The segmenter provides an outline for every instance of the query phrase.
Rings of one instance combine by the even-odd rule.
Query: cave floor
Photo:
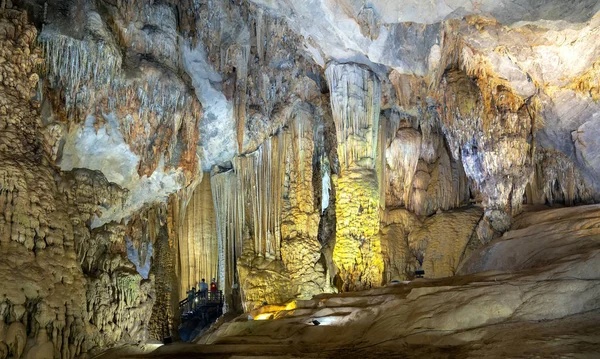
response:
[[[126,350],[121,349],[100,357],[104,359],[115,358],[287,358],[596,358],[600,357],[600,310],[550,321],[506,323],[485,327],[486,335],[478,340],[450,345],[438,345],[408,344],[409,338],[397,338],[373,345],[342,348],[321,347],[317,346],[286,345],[218,344],[206,345],[179,343],[163,346],[151,353],[145,354],[136,353],[130,348]],[[481,328],[468,331],[475,335]]]
[[[249,320],[243,315],[209,330],[191,344],[178,343],[162,346],[150,353],[112,351],[101,358],[297,358],[600,358],[600,205],[526,212],[516,219],[511,231],[483,248],[458,268],[456,276],[438,279],[418,279],[411,282],[403,282],[365,291],[336,294],[321,294],[309,300],[298,300],[294,309],[274,313],[274,320]],[[311,324],[316,318],[320,325]]]

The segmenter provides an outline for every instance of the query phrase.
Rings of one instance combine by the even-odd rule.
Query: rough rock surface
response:
[[[316,341],[314,334],[331,336],[338,345],[331,356],[348,354],[341,349],[353,341],[327,328],[310,333],[301,321],[323,309],[321,317],[367,324],[376,332],[349,331],[369,346],[383,350],[388,346],[375,340],[379,330],[400,320],[407,325],[384,333],[389,339],[436,341],[423,328],[453,331],[436,345],[446,345],[471,335],[492,343],[495,334],[536,326],[523,320],[581,313],[576,304],[595,292],[595,277],[569,286],[532,250],[547,254],[547,261],[587,274],[597,263],[577,252],[580,245],[595,254],[594,240],[572,243],[582,227],[593,231],[595,211],[591,206],[558,215],[529,213],[530,205],[574,206],[600,201],[598,133],[600,57],[598,1],[520,0],[374,1],[171,0],[165,1],[79,0],[0,0],[0,278],[11,278],[0,294],[0,356],[71,357],[91,350],[171,335],[178,324],[177,301],[202,278],[215,278],[225,295],[225,311],[269,312],[262,304],[299,308],[283,315],[290,328],[267,323],[264,327]],[[310,298],[318,294],[376,288],[392,281],[412,279],[419,268],[428,280],[468,273],[468,277],[420,282],[363,293]],[[251,335],[264,326],[233,323],[219,336],[237,339],[236,329]],[[494,324],[510,316],[518,321],[486,334],[471,326]],[[514,236],[536,237],[530,232],[553,228],[542,241],[523,241]],[[479,270],[512,271],[494,283]],[[382,315],[388,309],[399,312],[392,320]],[[584,294],[569,303],[569,294],[577,290]],[[536,311],[533,304],[559,302]],[[551,334],[559,323],[540,328]],[[593,301],[581,305],[596,310]]]
[[[198,343],[215,345],[183,348],[172,347],[158,350],[154,357],[183,353],[199,355],[207,350],[230,355],[252,352],[313,357],[332,357],[349,355],[347,348],[351,346],[353,354],[365,352],[365,357],[375,357],[384,353],[414,357],[426,354],[437,358],[449,352],[473,356],[501,357],[507,355],[530,357],[542,355],[550,357],[562,353],[576,353],[592,355],[598,351],[598,325],[592,323],[598,315],[598,296],[600,284],[596,267],[600,258],[600,248],[597,241],[598,206],[593,206],[527,213],[517,219],[513,230],[472,257],[462,269],[463,276],[436,280],[417,280],[362,292],[339,295],[322,295],[308,301],[297,301],[294,309],[277,312],[273,321],[246,321],[245,317],[223,325],[218,330],[202,337]],[[549,344],[547,338],[553,338],[562,345]],[[320,326],[312,325],[311,320],[319,320]]]
[[[38,78],[35,70],[41,61],[39,48],[34,47],[36,29],[28,24],[26,13],[14,10],[3,10],[0,14],[0,38],[3,55],[2,70],[0,128],[1,195],[0,248],[1,253],[0,270],[3,280],[0,305],[2,327],[7,326],[6,336],[2,340],[2,346],[6,345],[6,355],[18,358],[22,355],[44,357],[71,358],[97,346],[110,346],[121,340],[138,341],[147,339],[147,326],[153,302],[153,286],[150,280],[143,280],[127,257],[124,236],[124,225],[114,223],[90,230],[91,219],[101,206],[122,205],[123,190],[115,184],[109,183],[101,173],[88,170],[61,172],[53,166],[43,145],[39,103],[33,97]]]
[[[386,269],[385,281],[413,279],[415,270],[424,270],[427,278],[441,278],[455,275],[461,263],[469,257],[482,243],[476,232],[477,226],[482,218],[483,213],[480,208],[469,208],[440,213],[423,219],[404,209],[395,210],[385,218],[389,224],[381,228],[382,252],[384,256]]]
[[[45,67],[42,80],[48,94],[44,98],[44,127],[63,135],[50,144],[60,167],[65,170],[81,167],[102,171],[109,180],[129,190],[123,206],[106,208],[94,222],[95,226],[130,216],[148,202],[165,199],[171,193],[187,185],[199,174],[199,122],[202,116],[202,106],[180,74],[179,48],[176,15],[171,7],[161,4],[125,4],[121,6],[108,2],[97,4],[85,1],[61,9],[61,4],[45,4],[45,26],[39,37],[46,54]]]

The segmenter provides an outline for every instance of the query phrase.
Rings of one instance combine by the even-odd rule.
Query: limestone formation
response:
[[[197,341],[203,344],[216,344],[212,349],[226,354],[231,343],[246,343],[236,349],[263,354],[315,356],[325,349],[339,356],[360,354],[369,357],[393,353],[410,357],[431,354],[446,355],[448,350],[469,355],[499,356],[510,355],[559,355],[576,352],[593,353],[598,347],[590,341],[587,348],[571,343],[576,338],[596,340],[598,325],[593,323],[597,317],[598,273],[594,266],[598,261],[597,225],[598,205],[523,214],[512,229],[502,238],[468,260],[460,271],[471,276],[391,284],[383,288],[343,295],[322,295],[307,301],[297,301],[294,306],[271,309],[274,319],[260,323],[238,320],[228,323]],[[164,355],[205,353],[205,346],[182,348],[165,348],[158,351]],[[578,323],[575,328],[564,327],[568,323]],[[396,219],[402,218],[401,213],[395,213]],[[313,325],[312,320],[318,320],[319,326]]]
[[[124,193],[120,187],[107,181],[101,173],[82,169],[64,173],[53,166],[39,141],[42,137],[41,118],[36,101],[30,99],[36,85],[37,75],[33,75],[40,60],[38,48],[32,46],[35,39],[35,29],[26,23],[25,13],[13,10],[2,12],[3,35],[2,48],[15,54],[10,63],[4,63],[5,73],[13,75],[13,80],[4,82],[2,88],[4,106],[10,106],[11,112],[2,114],[2,152],[0,159],[3,164],[1,242],[3,278],[11,278],[2,289],[2,316],[8,320],[5,341],[9,356],[22,357],[28,338],[36,338],[37,345],[27,349],[27,356],[71,358],[96,346],[113,345],[121,340],[143,340],[147,338],[146,329],[153,302],[152,281],[144,281],[127,258],[122,224],[113,224],[90,230],[92,217],[103,208],[122,205]]]
[[[64,170],[82,167],[103,171],[108,180],[130,190],[123,206],[108,208],[95,222],[95,226],[130,216],[144,205],[157,199],[164,199],[171,193],[191,183],[198,174],[199,164],[197,143],[199,139],[199,121],[202,116],[202,107],[187,84],[187,78],[180,77],[179,44],[176,31],[177,22],[174,10],[166,5],[131,6],[83,1],[61,10],[61,4],[44,4],[44,27],[38,38],[46,56],[41,79],[46,91],[40,99],[44,107],[44,133],[53,140],[48,143],[57,163]],[[77,22],[77,26],[71,26],[70,22]],[[130,49],[122,53],[121,47]]]
[[[195,188],[185,207],[185,213],[181,218],[180,228],[177,238],[179,251],[178,255],[180,268],[178,275],[180,282],[179,293],[184,293],[193,287],[198,288],[198,284],[204,277],[209,284],[211,279],[217,277],[219,260],[219,245],[216,230],[216,221],[211,188],[210,178],[207,174]]]
[[[356,290],[380,285],[383,268],[379,235],[379,181],[375,170],[379,122],[379,110],[381,94],[380,81],[373,72],[355,65],[341,64],[330,64],[327,68],[326,72],[331,94],[331,105],[338,142],[338,158],[340,162],[340,171],[336,184],[336,240],[332,258],[339,271],[338,278],[343,282],[342,290]]]
[[[338,275],[344,284],[341,290],[358,290],[381,285],[381,275],[383,271],[383,263],[381,255],[381,244],[379,236],[379,192],[377,186],[378,182],[374,171],[366,169],[356,169],[343,172],[342,176],[337,179],[336,218],[337,222],[336,231],[336,241],[333,256],[334,262],[339,269]]]
[[[600,200],[599,116],[600,112],[600,4],[595,0],[396,1],[152,0],[10,0],[0,1],[0,358],[88,358],[114,347],[146,349],[150,340],[194,337],[215,347],[185,350],[224,354],[312,355],[321,351],[337,356],[358,355],[386,357],[389,351],[432,357],[441,348],[454,347],[456,356],[487,354],[487,342],[504,348],[499,356],[520,356],[505,344],[521,330],[552,336],[562,324],[582,324],[589,332],[597,328],[596,202]],[[181,314],[179,303],[202,278],[215,281],[223,294],[222,315],[210,328],[199,313]],[[563,349],[546,348],[549,357],[584,353],[586,339],[577,339]],[[308,353],[296,343],[311,347]]]

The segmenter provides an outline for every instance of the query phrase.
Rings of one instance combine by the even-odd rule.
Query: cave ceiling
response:
[[[592,0],[569,2],[548,0],[490,1],[316,1],[133,1],[20,1],[41,30],[39,40],[45,50],[47,75],[44,79],[50,91],[42,107],[53,158],[64,171],[80,167],[103,171],[108,180],[128,189],[130,196],[123,208],[107,208],[96,225],[126,217],[145,205],[199,182],[203,173],[218,165],[226,165],[237,155],[250,152],[287,122],[286,118],[299,102],[321,104],[321,93],[328,90],[323,71],[332,63],[356,63],[375,72],[382,84],[381,107],[414,117],[432,108],[444,108],[440,83],[449,69],[456,68],[475,78],[487,78],[485,91],[496,97],[500,85],[521,101],[533,104],[539,119],[531,140],[539,148],[561,152],[576,165],[595,194],[600,191],[600,154],[597,149],[598,94],[600,2]]]

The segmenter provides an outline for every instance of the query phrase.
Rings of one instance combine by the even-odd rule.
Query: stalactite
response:
[[[381,211],[386,209],[387,202],[386,198],[387,184],[386,177],[387,179],[387,171],[386,154],[385,156],[388,141],[387,137],[387,125],[391,122],[386,116],[381,116],[379,121],[378,138],[377,147],[378,151],[378,155],[376,164],[376,168],[378,179],[380,204]]]
[[[101,42],[83,41],[49,31],[40,34],[39,40],[43,47],[46,58],[46,71],[54,81],[61,81],[65,89],[66,108],[70,108],[75,105],[76,97],[81,85],[91,85],[95,87],[110,87],[113,80],[119,72],[122,64],[122,58],[119,50],[114,44]]]
[[[380,117],[378,137],[378,155],[377,168],[379,181],[380,203],[380,208],[385,209],[390,201],[389,202],[387,193],[389,188],[390,175],[387,162],[388,160],[386,153],[388,149],[395,137],[397,132],[400,128],[402,120],[399,113],[394,110],[388,110]],[[395,206],[393,202],[391,206]]]
[[[379,81],[373,72],[354,64],[330,64],[325,71],[331,92],[331,106],[336,128],[338,143],[338,155],[341,167],[346,168],[356,165],[366,168],[374,168],[377,155],[378,127],[380,112],[381,89]]]
[[[419,159],[421,152],[421,134],[417,131],[411,128],[403,128],[397,132],[389,147],[385,150],[385,157],[389,171],[386,171],[386,185],[390,184],[393,188],[394,184],[401,186],[402,199],[402,203],[410,208],[410,199],[412,192],[413,181]],[[399,178],[392,178],[396,176]]]
[[[236,68],[236,89],[235,108],[234,115],[236,119],[237,129],[238,149],[239,153],[243,153],[244,135],[246,118],[247,96],[248,98],[247,92],[248,64],[250,52],[250,45],[241,45],[237,55]]]
[[[185,209],[185,213],[179,238],[179,252],[181,276],[181,293],[184,293],[192,287],[197,287],[203,277],[208,281],[217,277],[219,260],[217,227],[210,180],[210,176],[203,176],[203,180],[197,185]]]
[[[263,29],[264,25],[264,21],[263,16],[264,12],[262,8],[258,8],[256,12],[255,24],[256,28],[256,50],[260,61],[262,61],[264,57],[264,33]]]
[[[273,258],[280,258],[281,233],[280,229],[281,197],[285,166],[285,157],[289,142],[287,134],[280,130],[278,135],[271,137],[260,146],[255,152],[234,158],[234,168],[238,177],[240,194],[246,203],[246,214],[254,240],[254,253]]]
[[[243,240],[245,224],[245,203],[243,198],[239,195],[238,184],[238,180],[235,172],[231,168],[221,172],[217,170],[211,175],[211,183],[217,227],[219,263],[218,270],[218,281],[223,289],[226,300],[228,306],[232,305],[231,290],[235,284],[238,288],[240,283],[236,283],[236,259],[242,254],[243,248]]]
[[[593,198],[591,192],[579,171],[571,160],[567,158],[564,154],[549,150],[538,149],[534,155],[535,165],[535,169],[532,178],[527,187],[526,196],[526,202],[532,204],[547,204],[552,205],[556,203],[561,203],[568,206],[579,204],[593,203]]]
[[[287,154],[294,156],[295,167],[294,171],[300,182],[308,182],[312,180],[312,157],[314,149],[313,128],[313,123],[310,117],[311,113],[306,110],[300,110],[295,113],[291,126],[292,146],[291,151]],[[298,201],[297,205],[303,210],[309,212],[313,210],[314,204],[314,199],[312,195],[313,191],[312,184],[296,190],[303,192],[298,194]]]

